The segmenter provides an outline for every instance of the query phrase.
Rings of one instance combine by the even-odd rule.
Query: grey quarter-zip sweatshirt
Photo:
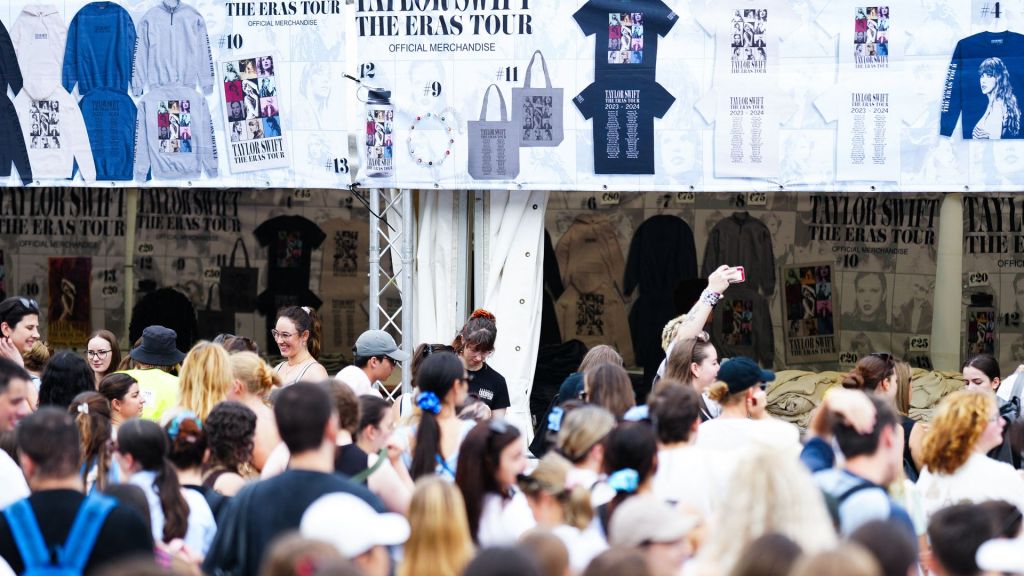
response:
[[[197,82],[205,93],[212,93],[214,81],[214,71],[209,40],[205,22],[202,16],[195,8],[178,0],[162,0],[158,5],[146,12],[137,28],[137,41],[131,86],[134,96],[140,96],[149,86],[180,85],[194,87]]]

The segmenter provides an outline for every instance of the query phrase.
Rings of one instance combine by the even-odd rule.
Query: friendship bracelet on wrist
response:
[[[704,303],[713,308],[719,303],[723,296],[722,294],[714,291],[710,289],[705,289],[701,294],[699,301]]]

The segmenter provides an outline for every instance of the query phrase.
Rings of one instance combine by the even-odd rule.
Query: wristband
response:
[[[704,303],[713,308],[715,306],[719,303],[723,296],[722,294],[711,290],[712,289],[705,289],[701,294],[699,301]]]

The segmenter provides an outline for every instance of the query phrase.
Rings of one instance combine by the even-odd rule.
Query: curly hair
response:
[[[996,402],[991,393],[981,390],[959,390],[943,400],[923,442],[923,464],[934,473],[952,474],[967,461],[988,424],[990,415],[996,409]]]
[[[246,464],[251,462],[254,445],[254,436],[256,424],[256,415],[251,409],[238,402],[226,401],[216,405],[206,419],[204,428],[210,455],[204,467],[204,473],[217,467],[236,473]]]

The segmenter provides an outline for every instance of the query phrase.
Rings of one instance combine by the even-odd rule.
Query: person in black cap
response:
[[[129,353],[133,369],[124,371],[137,381],[144,401],[143,419],[159,421],[165,410],[175,407],[179,402],[179,387],[178,378],[175,374],[186,354],[176,348],[177,333],[173,330],[162,326],[153,325],[144,329],[142,337],[137,345]]]
[[[353,388],[357,395],[370,395],[382,397],[376,386],[378,382],[383,383],[387,381],[396,367],[400,366],[401,362],[409,360],[410,355],[399,347],[393,337],[387,332],[380,330],[367,330],[359,336],[353,348],[354,363],[344,368],[335,377]]]
[[[746,357],[736,357],[723,364],[718,373],[718,381],[709,390],[709,397],[722,405],[722,413],[718,418],[700,424],[697,440],[698,445],[715,450],[733,450],[753,445],[764,445],[792,452],[794,457],[798,457],[801,449],[798,429],[790,424],[772,419],[767,413],[766,386],[776,378],[774,372],[760,368],[754,360]]]

